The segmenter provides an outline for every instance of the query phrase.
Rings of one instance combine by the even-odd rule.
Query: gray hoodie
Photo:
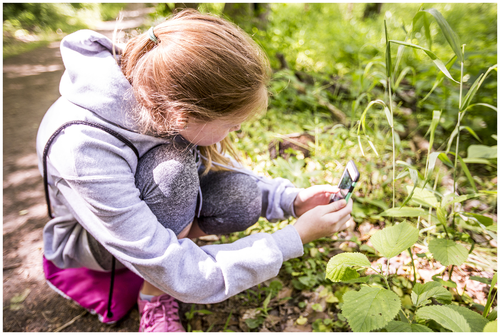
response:
[[[61,268],[84,266],[102,271],[89,249],[87,231],[125,266],[174,298],[190,303],[213,303],[223,301],[229,297],[277,275],[283,261],[303,255],[302,241],[292,225],[271,234],[254,234],[230,244],[198,246],[189,239],[177,239],[174,232],[163,227],[140,197],[135,181],[137,158],[133,151],[121,141],[102,130],[83,125],[74,125],[63,130],[53,143],[48,153],[48,172],[49,192],[55,217],[46,224],[43,232],[45,257]],[[37,135],[37,149],[40,168],[42,172],[42,152],[49,138],[63,123],[74,120],[82,120],[101,124],[121,134],[134,144],[141,156],[153,147],[169,140],[139,133],[132,114],[136,103],[129,83],[123,75],[112,52],[113,44],[107,37],[92,31],[82,30],[65,37],[61,43],[61,52],[66,70],[60,82],[61,96],[44,116]],[[293,215],[293,202],[299,190],[287,180],[278,178],[272,180],[260,177],[257,181],[263,197],[263,212],[269,221],[280,220]]]

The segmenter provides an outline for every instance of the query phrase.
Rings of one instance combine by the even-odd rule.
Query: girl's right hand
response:
[[[350,199],[348,205],[344,199],[326,205],[318,206],[305,213],[298,219],[294,225],[302,240],[303,244],[313,241],[319,238],[333,235],[334,233],[347,228],[351,218],[352,205],[353,205],[352,199]]]

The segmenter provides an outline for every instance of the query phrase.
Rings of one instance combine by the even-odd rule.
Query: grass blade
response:
[[[469,106],[473,98],[484,81],[490,72],[494,70],[496,71],[497,69],[497,65],[493,65],[495,66],[490,67],[485,74],[481,74],[476,80],[471,87],[464,98],[462,105],[460,107],[460,111],[465,111]]]
[[[449,44],[460,62],[463,62],[463,60],[460,41],[456,33],[452,29],[440,12],[433,8],[427,10],[423,10],[423,11],[432,15],[435,19]]]
[[[454,79],[449,72],[445,64],[431,51],[423,47],[414,44],[401,41],[394,40],[390,40],[391,44],[392,43],[398,44],[410,47],[424,51],[431,59],[444,75],[454,82],[459,84],[459,82]]]
[[[452,153],[450,151],[450,154],[456,155],[466,176],[473,189],[476,194],[478,191],[473,178],[464,160],[458,154]]]
[[[472,108],[476,106],[484,106],[489,108],[495,111],[496,112],[498,112],[497,107],[486,103],[478,103],[470,105],[464,110],[464,112],[468,109]]]

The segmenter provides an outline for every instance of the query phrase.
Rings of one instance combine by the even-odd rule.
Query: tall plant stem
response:
[[[465,43],[462,47],[462,55],[461,68],[459,88],[460,88],[459,97],[459,102],[458,121],[456,126],[457,134],[456,146],[454,166],[454,179],[453,177],[454,185],[454,194],[457,194],[457,178],[458,156],[460,136],[460,126],[462,115],[462,100],[463,82],[464,64],[464,60],[463,62],[464,57]],[[455,227],[455,206],[452,206],[452,223],[454,229]]]
[[[452,265],[450,270],[449,272],[449,276],[448,280],[451,281],[452,281],[452,274],[454,270],[455,265]]]
[[[389,75],[388,80],[388,86],[389,104],[390,116],[392,120],[391,120],[392,142],[393,155],[392,159],[393,167],[393,208],[395,208],[395,185],[396,177],[395,173],[396,171],[396,155],[395,142],[394,123],[394,119],[392,105],[392,95],[391,82],[391,78]]]
[[[409,246],[408,250],[411,260],[413,271],[414,276],[413,287],[416,284],[417,280],[416,269],[412,252],[412,248],[410,247]]]

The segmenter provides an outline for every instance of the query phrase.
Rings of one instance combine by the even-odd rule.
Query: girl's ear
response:
[[[189,118],[188,117],[185,113],[179,112],[175,114],[174,123],[176,129],[178,130],[187,129],[188,125]]]

